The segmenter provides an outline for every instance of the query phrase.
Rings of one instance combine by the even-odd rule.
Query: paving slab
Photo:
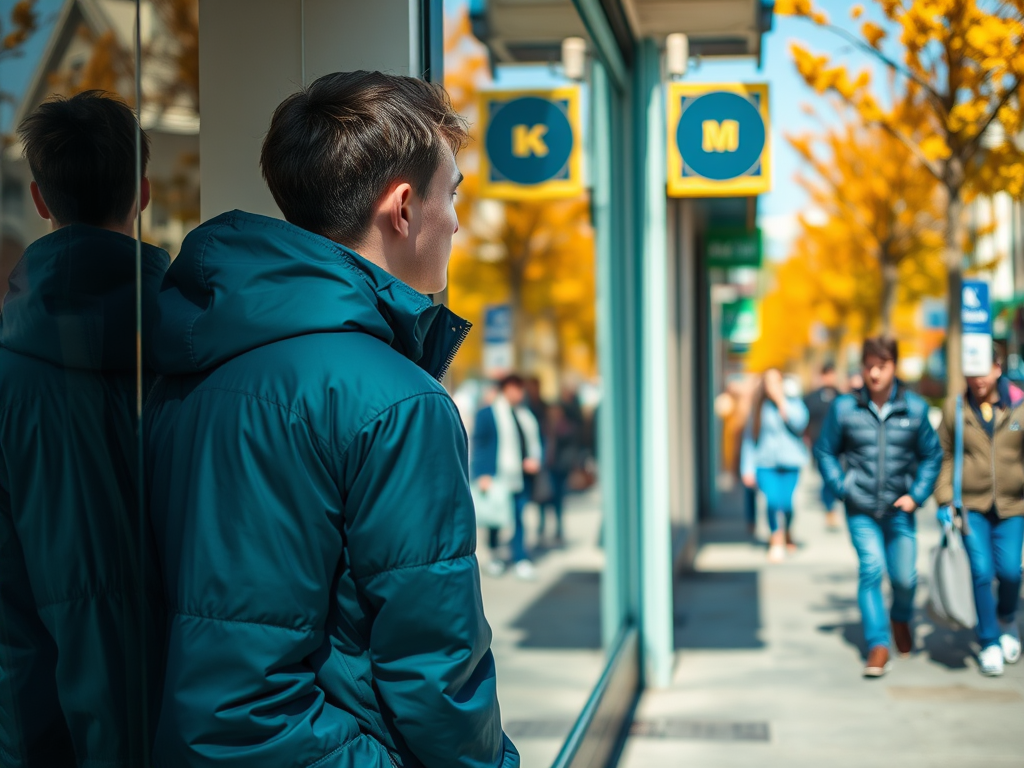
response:
[[[598,491],[569,496],[565,511],[566,547],[547,551],[536,547],[536,536],[530,535],[528,542],[535,551],[536,581],[525,582],[508,573],[497,579],[482,575],[484,606],[493,631],[492,648],[495,658],[503,724],[522,755],[523,768],[547,768],[553,762],[604,668],[605,658],[601,646],[600,603],[600,575],[605,561],[599,543],[601,514]],[[527,508],[526,527],[531,534],[537,530],[536,509]],[[488,562],[486,546],[479,547],[481,563]],[[481,530],[478,540],[485,543],[487,533]]]
[[[917,649],[910,659],[895,661],[891,672],[879,681],[862,679],[863,638],[856,601],[857,562],[846,531],[828,532],[816,494],[819,480],[809,471],[801,483],[794,533],[803,546],[783,564],[768,565],[763,543],[750,544],[738,508],[727,503],[705,528],[694,571],[676,583],[676,664],[672,687],[645,693],[638,710],[638,735],[629,739],[620,765],[629,768],[764,766],[850,768],[867,766],[934,767],[1024,766],[1024,663],[1009,667],[1003,678],[984,678],[978,673],[972,634],[932,627],[923,613],[930,551],[939,539],[933,506],[919,512],[919,586],[915,627]]]

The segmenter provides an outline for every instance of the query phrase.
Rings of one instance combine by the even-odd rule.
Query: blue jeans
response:
[[[824,483],[821,492],[821,500],[827,512],[831,512],[837,501],[837,498],[827,483]]]
[[[865,639],[868,649],[890,646],[890,630],[889,621],[908,622],[912,615],[917,580],[916,563],[917,550],[916,531],[916,520],[913,514],[894,512],[877,519],[865,514],[848,515],[848,525],[853,545],[859,557],[858,601],[862,617]],[[882,590],[883,575],[888,572],[893,594],[892,610],[887,615]]]
[[[510,555],[510,562],[515,563],[529,559],[525,544],[525,531],[523,523],[523,517],[525,508],[531,497],[530,490],[525,489],[513,495],[514,527],[513,535],[509,543]],[[500,545],[500,528],[488,528],[488,547],[493,551],[498,549]]]
[[[798,483],[800,470],[785,468],[758,468],[757,473],[757,484],[766,497],[769,527],[773,534],[781,528],[788,530],[792,524],[793,512],[793,499]]]
[[[745,519],[749,527],[754,527],[756,523],[757,511],[757,487],[748,487],[743,485],[744,501],[744,509]]]
[[[1000,632],[998,621],[1009,622],[1014,620],[1021,586],[1022,548],[1024,544],[1024,517],[1001,519],[992,511],[986,514],[970,511],[968,516],[969,532],[963,540],[970,559],[978,621],[976,630],[979,643],[983,649],[998,644]],[[997,598],[993,591],[993,583],[998,578]]]
[[[548,472],[551,485],[551,500],[539,505],[539,513],[540,517],[538,531],[541,536],[545,534],[546,520],[546,511],[549,506],[553,509],[556,522],[556,534],[557,538],[563,538],[564,532],[563,520],[564,504],[568,483],[568,473],[552,471]]]

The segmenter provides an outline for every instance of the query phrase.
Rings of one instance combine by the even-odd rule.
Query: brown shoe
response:
[[[867,662],[864,669],[863,675],[867,678],[878,678],[883,676],[889,669],[889,650],[884,646],[877,646],[869,650]]]
[[[913,650],[914,644],[914,640],[912,631],[908,622],[903,622],[891,621],[894,643],[899,656],[904,658],[910,655]]]

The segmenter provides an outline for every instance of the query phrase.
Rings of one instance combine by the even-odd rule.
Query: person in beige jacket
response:
[[[1002,375],[1001,357],[996,350],[991,372],[986,376],[968,377],[963,410],[963,451],[962,502],[968,525],[964,541],[970,560],[978,618],[976,630],[980,647],[979,666],[982,673],[991,676],[1002,675],[1004,663],[1015,663],[1021,656],[1021,644],[1016,619],[1016,610],[1021,584],[1022,548],[1024,544],[1024,393]],[[947,403],[939,435],[944,453],[943,464],[935,491],[941,524],[952,520],[953,474],[956,421],[956,402]],[[993,594],[993,585],[997,580],[999,589]]]

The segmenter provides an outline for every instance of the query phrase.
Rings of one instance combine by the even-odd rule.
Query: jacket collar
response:
[[[249,350],[288,338],[310,334],[351,331],[362,332],[380,339],[436,378],[443,378],[471,325],[347,247],[278,219],[234,210],[214,218],[190,233],[165,279],[159,296],[159,314],[151,339],[159,373],[175,375],[203,372]]]
[[[12,272],[0,319],[0,346],[69,369],[112,372],[133,371],[137,365],[137,278],[141,281],[143,320],[148,325],[160,282],[170,262],[167,252],[120,233],[80,223],[60,228],[31,244]]]
[[[890,415],[906,412],[908,408],[906,398],[906,385],[898,379],[894,379],[893,389],[890,398],[891,407]],[[865,385],[855,393],[856,398],[859,406],[873,413],[870,407],[870,393]]]

